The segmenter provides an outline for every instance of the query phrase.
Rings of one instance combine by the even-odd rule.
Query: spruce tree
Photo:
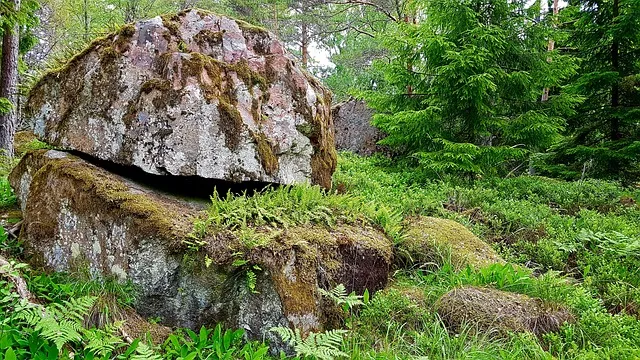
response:
[[[383,40],[389,51],[389,60],[378,60],[375,66],[385,73],[386,91],[372,91],[367,96],[369,102],[379,113],[373,123],[389,135],[383,142],[417,158],[426,168],[440,172],[458,172],[467,174],[490,173],[495,174],[507,169],[501,166],[506,160],[519,159],[525,164],[529,155],[546,149],[559,140],[567,117],[579,99],[561,90],[564,82],[576,72],[576,65],[572,57],[556,51],[547,51],[549,38],[558,36],[549,22],[553,19],[538,19],[539,3],[528,7],[524,1],[490,0],[418,0],[415,21],[395,24],[395,29],[386,33]],[[544,88],[551,88],[548,100],[542,103],[541,98]]]
[[[608,178],[618,178],[629,181],[637,180],[640,176],[640,0],[570,0],[570,7],[565,10],[566,24],[571,33],[568,44],[570,48],[581,60],[581,67],[572,89],[577,94],[584,96],[585,100],[578,108],[576,116],[570,118],[568,128],[571,136],[568,142],[559,147],[556,160],[568,174],[576,176],[592,176]]]

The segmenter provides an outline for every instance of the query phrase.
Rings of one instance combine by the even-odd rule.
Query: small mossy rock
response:
[[[436,304],[436,310],[443,321],[450,331],[457,332],[465,326],[469,326],[481,333],[499,336],[503,336],[510,332],[530,332],[538,336],[557,331],[566,322],[573,322],[574,318],[569,310],[559,304],[547,304],[541,300],[524,295],[502,291],[490,288],[468,286],[452,290],[441,297]]]
[[[29,145],[37,141],[37,138],[33,132],[27,131],[17,131],[14,136],[14,154],[19,155],[24,154],[27,150],[32,150]]]
[[[42,141],[57,147],[79,151],[100,159],[124,165],[133,165],[151,174],[193,176],[237,182],[252,181],[285,184],[309,182],[329,188],[336,161],[333,125],[330,112],[331,94],[320,82],[300,68],[281,42],[266,30],[230,18],[199,10],[189,10],[173,15],[160,16],[125,26],[120,30],[97,40],[62,67],[45,75],[31,90],[25,108],[25,121]]]
[[[476,268],[485,267],[497,263],[506,263],[492,247],[477,237],[461,224],[451,220],[429,217],[417,217],[408,220],[405,224],[405,235],[403,240],[398,246],[398,259],[406,265],[417,265],[432,264],[441,265],[450,258],[452,264],[457,270],[469,266]]]
[[[148,186],[106,171],[76,156],[58,150],[36,150],[26,154],[10,175],[9,179],[24,214],[21,236],[27,257],[33,266],[56,271],[84,271],[99,277],[111,276],[131,281],[139,290],[136,306],[137,313],[149,317],[159,317],[164,325],[195,328],[223,323],[229,327],[245,329],[249,338],[258,339],[266,336],[277,344],[277,338],[267,330],[275,326],[294,326],[304,331],[321,331],[329,325],[336,313],[334,306],[323,301],[317,288],[330,289],[342,283],[351,292],[377,291],[386,285],[392,258],[392,243],[383,233],[367,226],[340,224],[331,229],[314,225],[284,229],[259,228],[254,231],[269,241],[259,245],[248,246],[234,232],[223,230],[207,235],[198,251],[191,248],[194,218],[205,216],[205,203],[182,199],[154,190]],[[256,276],[254,293],[247,285],[247,273],[250,269]],[[236,265],[240,252],[246,264]]]

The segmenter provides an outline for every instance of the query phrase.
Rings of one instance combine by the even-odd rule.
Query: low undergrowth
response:
[[[197,220],[194,227],[194,235],[199,238],[204,237],[210,231],[229,230],[236,231],[242,240],[253,229],[260,227],[283,228],[316,224],[331,227],[339,223],[364,223],[377,226],[383,230],[392,238],[397,238],[400,234],[402,217],[398,213],[391,210],[384,204],[373,201],[367,201],[360,197],[349,194],[339,194],[335,191],[326,191],[317,186],[304,185],[269,188],[259,193],[234,195],[229,192],[223,197],[216,192],[212,195],[206,218]],[[249,236],[245,243],[250,243],[253,237]]]
[[[457,269],[448,261],[421,268],[397,269],[388,288],[369,297],[350,308],[340,336],[331,340],[331,352],[318,352],[307,348],[296,358],[319,359],[326,353],[338,358],[367,359],[640,359],[640,322],[638,313],[640,277],[640,225],[639,190],[601,181],[566,182],[539,177],[522,177],[499,179],[478,179],[471,183],[452,179],[429,179],[415,169],[392,164],[383,158],[364,158],[342,153],[334,180],[334,190],[328,192],[312,186],[299,186],[270,189],[258,194],[235,196],[213,196],[207,216],[196,223],[194,236],[205,236],[209,231],[230,230],[244,236],[249,244],[254,239],[251,230],[257,228],[281,228],[318,224],[330,227],[342,222],[371,224],[383,230],[396,242],[403,241],[402,220],[412,215],[428,215],[456,220],[493,246],[513,264]],[[244,342],[241,330],[225,330],[219,327],[197,331],[175,329],[158,343],[145,336],[132,339],[122,335],[121,313],[135,302],[135,289],[130,285],[61,274],[41,274],[13,261],[8,269],[27,278],[30,290],[45,308],[51,307],[73,313],[74,298],[93,302],[90,310],[74,309],[83,322],[72,326],[79,335],[61,343],[47,337],[44,326],[17,315],[25,305],[15,295],[13,284],[4,277],[0,277],[0,332],[0,360],[62,358],[113,359],[259,359],[272,357],[265,342]],[[435,303],[444,293],[464,285],[485,286],[538,298],[546,303],[567,306],[576,318],[573,324],[564,324],[559,332],[538,337],[524,332],[496,338],[468,324],[455,333],[450,333],[435,311]],[[5,237],[0,239],[2,253],[19,259],[21,251],[20,243]],[[7,206],[15,206],[12,194],[7,187]],[[68,318],[58,313],[58,325]]]
[[[640,189],[623,187],[616,183],[599,180],[587,180],[579,182],[570,182],[540,177],[519,177],[500,179],[481,179],[469,184],[454,179],[436,180],[427,178],[414,169],[392,165],[384,158],[364,158],[342,153],[335,179],[336,186],[367,201],[382,202],[392,210],[405,216],[420,214],[454,219],[466,225],[477,235],[493,244],[509,261],[527,266],[539,273],[553,270],[580,280],[591,291],[595,293],[609,311],[638,315],[640,300],[640,261],[638,245],[640,241]]]

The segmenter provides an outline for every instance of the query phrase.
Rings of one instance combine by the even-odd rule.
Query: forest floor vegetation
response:
[[[330,227],[337,221],[364,221],[383,230],[399,249],[406,238],[405,220],[420,215],[456,220],[489,244],[506,262],[477,268],[457,266],[445,251],[439,260],[422,264],[399,263],[388,288],[375,294],[349,295],[339,290],[325,294],[345,307],[346,321],[340,332],[320,334],[311,342],[291,334],[291,343],[299,358],[406,359],[638,359],[640,353],[640,189],[600,180],[565,181],[533,176],[477,179],[472,182],[452,178],[435,180],[409,166],[403,166],[382,157],[365,158],[343,152],[334,177],[334,189],[329,194],[308,186],[273,189],[251,196],[213,196],[206,226],[241,230],[249,224],[286,226],[312,223]],[[92,279],[86,274],[46,274],[29,268],[21,256],[22,245],[14,236],[0,227],[0,256],[9,260],[0,274],[0,360],[73,358],[92,359],[258,359],[273,357],[266,342],[244,342],[242,330],[226,330],[219,326],[198,332],[178,328],[154,340],[150,333],[134,338],[122,331],[125,314],[135,301],[136,287],[109,279]],[[537,336],[529,332],[499,334],[480,331],[470,324],[449,330],[436,311],[438,300],[451,290],[464,286],[485,287],[538,298],[542,304],[556,304],[571,311],[573,321],[562,324],[559,331]],[[16,210],[15,197],[5,178],[10,165],[5,165],[0,182],[0,205],[5,213]],[[24,278],[38,305],[36,310],[19,297],[9,274]],[[47,323],[34,316],[40,310],[52,315]],[[149,329],[161,319],[148,319]],[[302,206],[292,206],[291,201],[301,202]]]

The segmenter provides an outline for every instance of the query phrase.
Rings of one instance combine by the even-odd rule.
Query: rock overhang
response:
[[[55,146],[80,151],[101,159],[138,167],[150,173],[220,179],[237,182],[258,181],[282,184],[310,182],[329,188],[336,162],[333,128],[330,111],[331,95],[317,80],[298,67],[279,41],[267,31],[230,18],[199,10],[188,11],[138,22],[96,41],[63,67],[44,76],[32,89],[26,107],[27,119],[40,139]]]

